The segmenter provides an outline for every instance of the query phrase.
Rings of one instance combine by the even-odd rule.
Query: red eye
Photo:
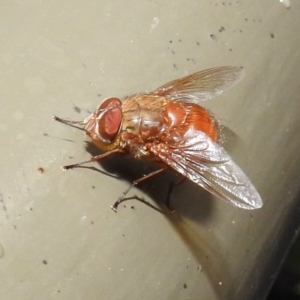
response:
[[[115,138],[118,133],[120,125],[122,120],[121,103],[120,99],[116,98],[110,98],[106,100],[100,105],[99,110],[107,110],[100,116],[102,117],[98,120],[99,132],[100,136],[105,140],[110,142],[111,141]]]

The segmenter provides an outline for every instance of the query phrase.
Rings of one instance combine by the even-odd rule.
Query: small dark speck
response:
[[[125,234],[122,234],[123,237],[125,237]]]
[[[210,38],[214,40],[216,39],[215,35],[214,34],[210,34]]]
[[[177,53],[173,50],[171,50],[172,54],[176,54]]]
[[[124,208],[126,208],[126,205],[123,205]]]
[[[43,136],[48,136],[48,134],[46,133],[44,133]]]
[[[176,64],[173,64],[173,66],[176,70],[177,68]]]
[[[44,168],[40,167],[37,169],[38,172],[42,174],[43,172],[44,174]]]
[[[232,49],[230,47],[229,51],[232,52]]]
[[[136,208],[133,206],[131,206],[131,209],[134,210]]]
[[[180,38],[178,41],[181,42],[182,42]]]
[[[29,211],[33,211],[33,208],[32,207],[28,208],[31,210]]]
[[[185,284],[183,285],[184,289],[187,289],[187,284]]]
[[[196,42],[197,46],[200,46],[200,44],[197,40],[197,44]]]
[[[190,61],[189,57],[188,59],[187,57],[187,61]]]
[[[17,229],[17,226],[15,225],[13,225],[13,229]]]
[[[95,186],[93,184],[92,189],[95,189]]]
[[[245,18],[246,23],[248,20],[248,18]]]
[[[58,293],[60,293],[60,290],[58,290]]]
[[[189,267],[190,266],[186,266],[187,270]]]
[[[98,97],[101,97],[103,95],[101,94],[97,94]]]
[[[273,33],[270,34],[271,38],[274,38],[275,37]]]
[[[241,33],[244,31],[240,30],[240,34]]]
[[[73,140],[67,139],[62,139],[62,140],[70,142],[75,143]]]
[[[75,112],[80,113],[81,111],[81,110],[78,106],[74,105],[73,108],[75,111]]]
[[[227,4],[224,2],[222,2],[222,5],[225,6]]]
[[[47,265],[47,261],[45,260],[42,261],[44,265]]]
[[[219,30],[219,32],[221,32],[225,31],[225,28],[222,26]]]
[[[91,224],[94,225],[94,223],[95,222],[91,221]]]
[[[172,43],[174,41],[170,40],[169,43]]]

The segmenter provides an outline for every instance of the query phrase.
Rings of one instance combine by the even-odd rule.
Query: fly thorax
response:
[[[135,101],[130,101],[124,102],[123,113],[123,119],[121,137],[122,135],[122,140],[129,144],[133,143],[134,142],[138,142],[139,138],[139,129],[141,121],[141,109],[139,104]]]
[[[160,110],[143,108],[141,111],[141,118],[139,130],[140,136],[144,142],[150,141],[154,140],[157,136],[163,132],[165,127],[164,120],[163,116]]]

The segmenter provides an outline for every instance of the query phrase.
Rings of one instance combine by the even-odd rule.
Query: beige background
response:
[[[56,1],[15,0],[2,2],[0,10],[0,101],[1,107],[0,130],[1,147],[0,166],[0,294],[1,300],[70,299],[262,299],[274,279],[274,275],[295,231],[299,205],[296,200],[300,177],[299,100],[299,67],[300,2],[294,0],[289,10],[278,1],[164,1],[160,0],[146,1]],[[107,96],[119,96],[155,88],[168,81],[202,69],[221,65],[244,66],[247,76],[233,89],[203,105],[211,109],[224,125],[225,147],[254,183],[266,204],[259,211],[244,211],[223,203],[188,181],[176,187],[170,198],[177,212],[174,216],[164,215],[136,201],[125,202],[115,215],[109,207],[131,182],[153,166],[118,155],[93,166],[122,178],[116,179],[87,168],[62,173],[60,165],[86,160],[98,151],[87,143],[82,132],[52,121],[53,114],[72,119],[83,119]],[[176,176],[171,172],[167,172],[132,190],[131,195],[142,196],[153,205],[162,206],[170,183]],[[45,168],[45,173],[38,173],[39,167]]]

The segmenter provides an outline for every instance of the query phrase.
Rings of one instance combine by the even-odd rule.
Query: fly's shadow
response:
[[[159,174],[141,182],[133,189],[129,192],[128,197],[136,196],[139,199],[138,190],[142,191],[153,200],[164,211],[168,211],[164,208],[169,204],[176,212],[196,221],[200,221],[209,217],[212,210],[212,203],[210,194],[200,187],[188,180],[182,180],[182,176],[169,167],[167,170]],[[94,164],[78,167],[81,168],[88,168],[92,170],[97,171],[103,174],[98,176],[109,176],[115,178],[115,180],[126,180],[130,185],[134,181],[156,170],[160,169],[160,165],[149,159],[138,159],[128,154],[115,153],[96,162],[101,166],[99,168]],[[86,150],[91,156],[95,156],[101,154],[101,150],[95,146],[92,142],[86,142]],[[116,199],[111,199],[112,205]],[[145,199],[146,203],[151,199]]]
[[[171,207],[175,209],[175,215],[166,214],[166,216],[178,234],[189,248],[201,266],[203,266],[205,272],[220,295],[223,299],[222,291],[218,290],[218,283],[222,278],[221,274],[225,273],[230,275],[230,270],[226,263],[217,250],[209,246],[218,244],[213,235],[200,225],[210,220],[213,210],[213,202],[209,193],[189,180],[182,181],[182,176],[178,174],[170,168],[165,171],[138,184],[135,189],[130,191],[130,198],[134,199],[133,195],[139,196],[139,191],[143,191],[147,196],[145,200],[149,203],[150,197],[162,211],[166,212],[166,203],[170,186],[172,183],[181,182],[174,186],[169,196]],[[114,174],[118,179],[125,180],[130,184],[135,180],[160,168],[160,166],[151,160],[143,159],[137,159],[129,155],[119,153],[118,152],[96,162],[102,167],[99,168],[110,174]],[[86,150],[93,156],[99,155],[100,150],[91,142],[87,142],[86,146]],[[196,222],[185,222],[186,218]],[[112,205],[116,199],[111,199]],[[134,209],[134,204],[132,204],[131,209]],[[201,223],[199,226],[194,223]],[[123,209],[122,205],[119,209]],[[102,186],[99,186],[100,191]]]

